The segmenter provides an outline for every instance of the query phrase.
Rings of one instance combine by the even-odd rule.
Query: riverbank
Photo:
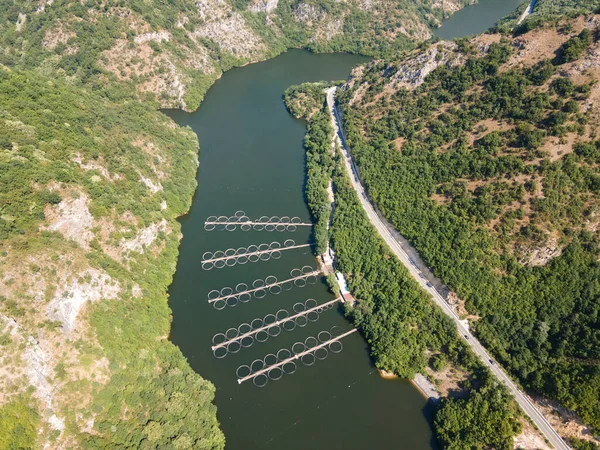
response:
[[[369,201],[364,187],[358,177],[350,151],[346,144],[344,132],[341,126],[341,121],[335,102],[335,89],[331,89],[327,96],[328,109],[335,124],[335,133],[343,154],[343,165],[347,175],[350,179],[352,189],[356,192],[359,201],[369,220],[394,254],[401,262],[416,282],[420,284],[423,289],[429,293],[430,297],[437,305],[455,324],[459,331],[459,335],[478,357],[482,364],[488,368],[509,390],[516,400],[521,408],[531,419],[553,445],[558,449],[569,449],[566,444],[545,418],[503,370],[497,366],[484,348],[464,325],[437,290],[413,264],[404,249],[389,231],[394,228],[383,218],[379,216]]]
[[[439,402],[441,396],[433,384],[421,373],[417,373],[411,381],[413,385],[419,389],[419,390],[426,398],[435,402]]]
[[[431,382],[421,373],[417,373],[413,379],[409,380],[413,386],[415,386],[419,391],[426,399],[431,400],[435,402],[439,401],[441,397],[439,392]],[[394,380],[399,378],[398,376],[391,372],[386,371],[378,368],[378,372],[381,378],[388,380]]]
[[[440,394],[435,387],[424,375],[417,373],[414,378],[409,381],[426,399],[438,402],[440,398]],[[330,149],[332,158],[334,158],[336,152],[339,147],[337,124],[332,114],[330,120],[331,129],[333,130]],[[327,197],[330,202],[332,212],[335,208],[335,199],[333,177],[331,177],[327,187]],[[380,377],[387,380],[397,379],[398,377],[395,373],[387,371],[383,369],[377,369]],[[324,90],[326,100],[328,101],[335,94],[336,86],[332,86]],[[327,248],[329,252],[330,246],[328,242]],[[328,223],[328,230],[331,228]],[[333,214],[330,219],[333,220]],[[321,259],[317,258],[318,262]]]

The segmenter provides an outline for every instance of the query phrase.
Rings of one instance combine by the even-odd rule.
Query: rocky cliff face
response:
[[[408,47],[412,43],[431,37],[429,26],[437,26],[443,18],[473,0],[423,0],[392,3],[386,0],[349,0],[327,4],[310,1],[295,2],[272,0],[233,1],[219,0],[181,0],[174,6],[153,0],[154,14],[148,14],[146,2],[143,7],[133,0],[116,6],[104,3],[71,1],[57,3],[34,0],[28,0],[15,5],[3,17],[5,25],[0,32],[0,48],[4,50],[6,64],[23,65],[25,54],[26,64],[46,72],[103,85],[119,82],[125,89],[133,87],[139,99],[152,99],[163,107],[197,108],[205,91],[224,69],[249,62],[262,60],[291,46],[310,46],[317,50],[360,51],[375,55]],[[38,48],[33,56],[18,44],[18,40]],[[85,62],[76,67],[76,60]]]

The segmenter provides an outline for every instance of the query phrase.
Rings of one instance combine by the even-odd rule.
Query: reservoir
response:
[[[495,24],[500,19],[506,16],[522,4],[528,2],[528,0],[479,0],[475,4],[468,6],[457,12],[443,22],[442,27],[433,31],[435,35],[442,39],[451,39],[481,33],[485,31]]]
[[[343,339],[343,350],[309,366],[298,363],[296,372],[259,388],[250,381],[237,384],[236,368],[258,359],[337,326],[345,332],[352,328],[337,307],[321,313],[316,321],[251,346],[221,359],[216,359],[211,350],[213,335],[284,309],[292,314],[294,304],[313,298],[320,304],[335,298],[321,281],[303,288],[295,287],[288,291],[217,310],[207,303],[208,292],[244,283],[250,286],[254,280],[272,275],[281,280],[289,278],[291,270],[307,266],[317,268],[310,247],[281,252],[280,259],[209,270],[202,270],[202,253],[294,239],[297,245],[310,242],[310,228],[299,226],[296,232],[236,231],[204,231],[204,221],[210,216],[230,216],[240,209],[251,219],[267,216],[297,216],[304,222],[311,221],[303,193],[305,177],[303,140],[306,124],[289,116],[282,100],[283,91],[291,85],[307,81],[345,79],[354,65],[367,61],[362,57],[342,54],[316,55],[301,50],[292,50],[272,60],[229,71],[211,88],[199,110],[193,114],[169,112],[179,124],[191,126],[198,135],[201,145],[197,192],[190,213],[181,219],[183,236],[176,274],[170,292],[170,305],[173,311],[172,341],[179,346],[194,370],[215,384],[219,420],[230,450],[269,449],[349,449],[382,448],[431,449],[432,433],[426,418],[426,399],[407,381],[382,379],[370,361],[366,342],[357,332]]]
[[[170,306],[173,311],[172,340],[181,350],[194,370],[215,384],[219,420],[230,450],[316,450],[384,448],[422,450],[437,448],[428,419],[430,415],[426,399],[407,380],[382,380],[369,358],[368,345],[357,332],[342,339],[343,350],[307,366],[298,362],[294,373],[258,388],[251,380],[238,385],[236,372],[240,366],[249,365],[325,331],[345,332],[352,328],[337,306],[319,314],[303,325],[242,349],[218,359],[211,349],[216,335],[226,332],[283,310],[293,316],[294,306],[312,299],[321,304],[335,299],[320,278],[315,284],[300,287],[294,286],[278,295],[270,294],[218,310],[207,301],[217,291],[235,289],[240,283],[251,288],[254,282],[273,276],[281,282],[303,268],[317,268],[311,249],[306,247],[281,252],[280,258],[203,271],[202,262],[205,253],[291,240],[297,245],[310,243],[310,227],[298,227],[296,231],[206,231],[203,223],[211,216],[232,216],[240,210],[251,220],[265,216],[298,217],[301,222],[310,222],[310,217],[304,197],[305,159],[302,142],[306,129],[305,122],[293,119],[285,109],[282,98],[286,87],[308,81],[346,79],[352,67],[368,59],[355,55],[333,54],[316,55],[300,50],[291,50],[274,59],[229,71],[211,87],[198,111],[191,114],[172,110],[168,113],[179,125],[191,127],[198,135],[201,149],[197,191],[189,214],[181,218],[183,236],[176,273],[170,291]],[[435,32],[441,37],[450,38],[482,31],[519,4],[522,0],[481,0],[479,4],[458,13]]]

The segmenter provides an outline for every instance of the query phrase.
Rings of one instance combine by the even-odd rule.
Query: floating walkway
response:
[[[236,285],[235,290],[230,287],[225,287],[219,290],[213,290],[208,293],[208,303],[213,305],[217,310],[221,310],[228,306],[233,307],[240,303],[248,303],[253,297],[259,299],[264,298],[269,293],[277,296],[281,292],[291,290],[294,286],[302,288],[309,284],[316,284],[318,277],[322,272],[309,266],[305,266],[300,269],[293,269],[290,273],[290,278],[280,281],[276,277],[271,275],[264,279],[258,279],[253,282],[251,288],[245,283],[240,283]]]
[[[252,230],[259,231],[264,231],[293,232],[297,230],[297,227],[311,227],[313,224],[309,222],[305,224],[299,217],[277,216],[263,216],[253,221],[246,215],[244,211],[238,211],[232,216],[212,216],[208,217],[204,224],[205,231],[234,231],[239,228],[243,231],[248,231]]]
[[[336,303],[343,301],[341,297],[319,304],[313,298],[294,304],[292,313],[285,309],[252,320],[213,336],[211,350],[216,358],[223,358],[230,353],[235,353],[258,342],[264,342],[270,338],[279,336],[283,330],[290,332],[299,327],[305,327],[310,322],[317,322],[324,311],[334,308]],[[256,387],[263,387],[271,380],[277,380],[296,371],[298,360],[305,366],[310,366],[318,360],[324,360],[330,353],[340,353],[343,348],[341,340],[358,329],[343,332],[342,328],[335,326],[331,330],[319,332],[316,337],[310,336],[303,341],[294,343],[290,349],[282,348],[275,354],[270,354],[247,365],[239,366],[236,371],[238,384],[251,380]],[[317,283],[319,277],[323,272],[310,266],[305,266],[291,270],[289,278],[280,281],[272,275],[254,281],[250,287],[245,283],[239,283],[234,288],[226,287],[208,292],[208,303],[218,310],[248,302],[253,298],[263,298],[269,293],[275,295],[293,288]],[[235,265],[281,258],[283,251],[310,247],[315,244],[296,244],[294,240],[288,239],[282,243],[275,242],[203,253],[201,265],[204,270],[218,269]],[[204,230],[209,231],[229,231],[242,230],[290,232],[296,231],[300,227],[313,227],[312,223],[303,222],[299,217],[263,216],[253,221],[242,211],[238,211],[232,216],[209,216],[204,224]]]
[[[335,333],[334,329],[339,329],[339,327],[333,327],[331,331],[321,331],[317,338],[310,336],[303,342],[297,342],[293,344],[291,351],[285,348],[278,351],[277,354],[268,354],[262,359],[258,359],[254,361],[249,365],[240,365],[236,371],[238,385],[251,379],[257,387],[262,387],[266,385],[269,380],[278,380],[285,374],[292,374],[297,370],[296,362],[298,360],[307,366],[313,365],[316,360],[323,360],[328,356],[329,350],[333,353],[339,353],[342,349],[341,339],[359,330],[356,328],[340,334]]]
[[[289,239],[282,244],[278,242],[273,242],[269,244],[265,243],[258,245],[251,245],[247,247],[241,247],[237,249],[230,248],[224,251],[206,252],[202,255],[202,267],[205,271],[214,268],[222,268],[226,266],[231,267],[237,264],[244,264],[248,262],[268,261],[270,259],[280,259],[282,251],[309,247],[313,244],[306,244],[296,245],[295,240]]]
[[[293,307],[295,314],[291,316],[287,310],[281,309],[275,314],[269,314],[262,319],[256,318],[249,323],[244,323],[236,328],[230,328],[224,333],[218,333],[214,335],[212,341],[214,345],[211,348],[215,357],[220,358],[224,357],[229,353],[237,353],[242,347],[246,348],[251,346],[255,340],[259,342],[264,342],[270,337],[276,337],[281,333],[282,329],[286,331],[293,331],[297,326],[302,327],[306,326],[310,322],[316,322],[319,318],[321,313],[328,309],[333,308],[334,304],[342,300],[341,297],[322,304],[317,304],[316,300],[309,299],[303,303],[296,303]]]

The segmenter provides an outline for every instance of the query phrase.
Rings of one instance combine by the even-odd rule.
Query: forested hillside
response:
[[[176,263],[179,228],[176,218],[188,209],[195,186],[198,143],[190,129],[181,129],[155,110],[159,107],[197,108],[212,82],[229,68],[272,57],[290,47],[306,47],[321,51],[341,50],[388,56],[430,36],[429,27],[471,0],[398,2],[352,0],[347,2],[312,1],[178,0],[0,0],[0,295],[0,448],[224,448],[224,438],[217,426],[213,386],[192,371],[177,348],[169,342],[170,316],[166,294]]]
[[[504,31],[512,31],[516,34],[522,33],[533,29],[541,25],[562,20],[569,17],[573,18],[592,11],[596,8],[600,7],[598,0],[536,0],[531,14],[521,20],[523,11],[529,6],[529,3],[525,3],[515,11],[499,21],[498,28]]]
[[[411,380],[417,372],[431,373],[433,380],[440,372],[456,370],[466,375],[454,387],[463,393],[460,397],[444,397],[436,413],[435,428],[441,443],[448,449],[483,448],[511,449],[514,445],[514,437],[522,430],[522,417],[513,399],[479,362],[459,337],[451,320],[438,310],[428,296],[411,277],[406,269],[387,247],[367,218],[346,175],[340,155],[334,156],[331,145],[333,134],[329,112],[324,103],[326,82],[296,85],[286,91],[285,100],[290,113],[309,120],[305,142],[307,169],[306,198],[316,224],[314,232],[318,253],[323,253],[330,242],[336,253],[336,269],[346,274],[350,289],[357,300],[355,305],[346,304],[346,313],[359,329],[369,344],[372,358],[379,369]],[[331,226],[327,231],[327,226],[332,210],[327,188],[332,178],[334,182],[335,204]],[[331,286],[336,289],[335,281]]]
[[[538,9],[553,18],[542,25],[531,16],[534,25],[501,34],[487,34],[468,40],[435,43],[400,60],[377,61],[356,70],[340,96],[348,140],[371,197],[396,228],[411,241],[430,268],[456,293],[448,297],[490,351],[528,389],[558,401],[575,412],[597,432],[600,428],[600,266],[599,262],[600,194],[600,141],[598,136],[600,85],[600,15],[586,15],[561,21],[551,12],[557,1],[539,1]]]
[[[105,95],[114,100],[122,100],[134,96],[162,107],[181,107],[191,110],[196,109],[210,86],[224,70],[250,62],[267,59],[291,47],[308,47],[317,51],[346,51],[380,56],[393,54],[431,36],[429,26],[436,26],[444,15],[450,14],[473,0],[420,0],[416,2],[401,0],[396,2],[351,0],[345,2],[277,0],[178,0],[166,2],[162,0],[87,0],[0,0],[0,64],[34,69],[40,72],[105,91]]]
[[[167,340],[170,324],[165,294],[175,268],[179,229],[175,218],[187,210],[195,186],[194,177],[197,166],[197,139],[190,129],[179,129],[167,117],[136,102],[118,106],[87,92],[37,74],[4,68],[0,73],[0,201],[1,209],[0,246],[0,375],[2,382],[0,413],[0,448],[39,448],[44,441],[54,448],[154,448],[169,443],[175,448],[224,448],[212,400],[215,388],[192,371],[178,349]]]

